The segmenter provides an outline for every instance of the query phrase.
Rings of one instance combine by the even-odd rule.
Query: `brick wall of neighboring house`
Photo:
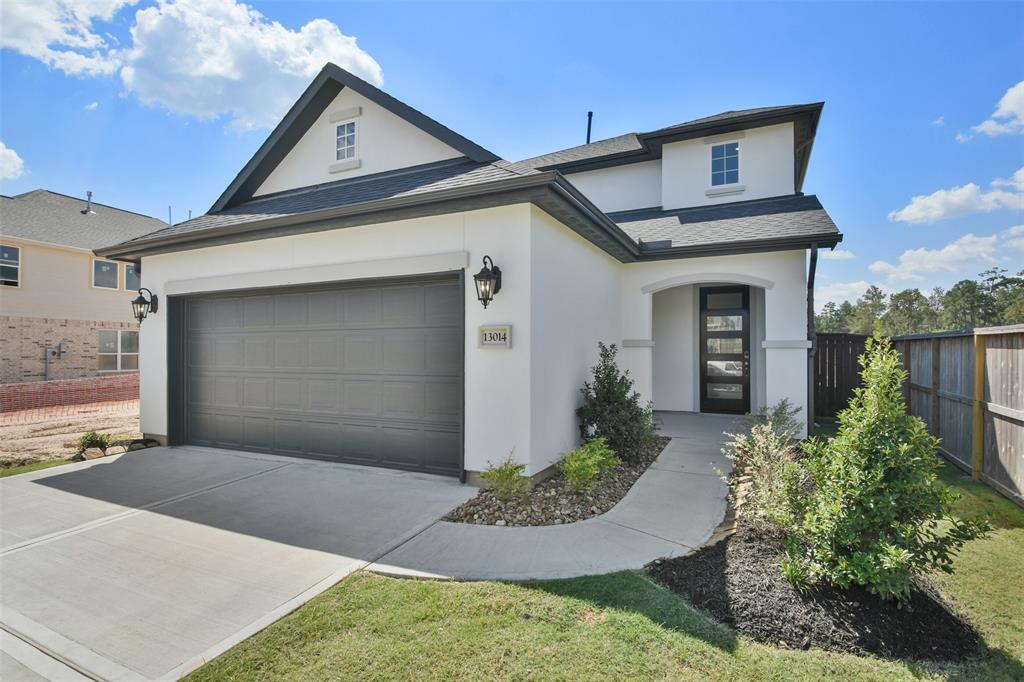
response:
[[[99,372],[97,354],[99,330],[138,330],[136,323],[84,321],[67,319],[0,316],[0,383],[9,383],[78,378],[116,374],[111,372]],[[68,351],[64,358],[50,358],[48,370],[45,356],[46,349],[57,346],[62,341]]]

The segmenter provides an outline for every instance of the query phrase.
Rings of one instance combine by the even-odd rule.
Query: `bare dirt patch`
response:
[[[112,434],[116,440],[140,438],[138,407],[126,409],[117,404],[94,403],[60,408],[62,415],[45,417],[15,413],[6,414],[0,417],[0,467],[8,467],[57,459],[68,459],[78,452],[77,440],[86,432],[93,431]]]
[[[474,497],[450,512],[444,520],[481,525],[525,526],[557,525],[579,521],[605,513],[621,500],[672,439],[659,436],[645,449],[632,458],[604,475],[590,488],[580,491],[570,489],[561,473],[557,473],[538,483],[525,495],[511,500],[500,500],[489,490],[483,489]]]

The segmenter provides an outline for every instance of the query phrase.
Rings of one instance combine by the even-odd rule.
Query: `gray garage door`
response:
[[[191,443],[456,475],[461,472],[463,369],[463,304],[459,279],[450,278],[297,289],[281,289],[190,297],[185,303],[185,439]]]

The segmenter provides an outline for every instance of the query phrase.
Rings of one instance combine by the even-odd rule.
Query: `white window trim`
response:
[[[139,372],[138,363],[139,352],[131,353],[122,353],[121,336],[125,333],[131,333],[138,334],[138,330],[117,330],[101,329],[97,331],[97,359],[101,356],[116,356],[117,360],[117,368],[113,369],[101,369],[97,368],[97,371],[103,373],[126,372]],[[99,335],[103,332],[116,333],[116,353],[104,353],[99,350]],[[126,355],[131,356],[135,356],[137,360],[136,364],[136,368],[122,368],[122,357]]]
[[[90,282],[93,289],[108,291],[121,291],[122,278],[120,262],[101,258],[92,258],[90,265]],[[107,263],[113,263],[117,269],[117,285],[113,287],[98,286],[95,281],[96,271],[96,262]]]
[[[333,123],[334,128],[335,154],[334,161],[337,162],[331,165],[337,165],[359,160],[361,127],[355,118],[350,118]],[[355,125],[354,132],[355,139],[353,147],[353,154],[345,159],[337,159],[337,141],[338,137],[337,132],[338,127],[349,124],[351,123]]]
[[[743,135],[729,138],[710,138],[704,141],[707,149],[706,158],[706,170],[705,175],[707,186],[704,196],[713,197],[737,194],[745,192],[745,186],[742,182],[744,176],[743,165],[744,158],[743,143]],[[713,149],[717,146],[726,145],[734,142],[737,146],[738,164],[738,182],[724,185],[712,185],[712,157]]]
[[[121,283],[125,291],[137,291],[138,287],[136,288],[129,288],[127,281],[127,279],[129,268],[136,267],[131,263],[125,263],[121,269]],[[141,286],[141,276],[140,278],[140,288]]]
[[[0,285],[0,290],[18,289],[22,288],[22,278],[21,278],[23,266],[24,247],[9,243],[1,246],[5,246],[8,248],[13,248],[18,249],[18,266],[6,266],[9,267],[16,267],[17,271],[17,282],[14,286],[8,285]]]

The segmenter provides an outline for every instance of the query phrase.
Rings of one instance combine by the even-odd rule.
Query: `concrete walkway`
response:
[[[725,515],[727,488],[719,474],[730,469],[730,463],[720,452],[723,433],[731,428],[733,417],[682,413],[659,413],[663,433],[673,440],[617,505],[603,515],[572,524],[538,527],[499,527],[439,521],[368,566],[368,570],[390,575],[454,578],[468,580],[515,580],[564,578],[641,568],[656,558],[684,555],[706,542]]]

